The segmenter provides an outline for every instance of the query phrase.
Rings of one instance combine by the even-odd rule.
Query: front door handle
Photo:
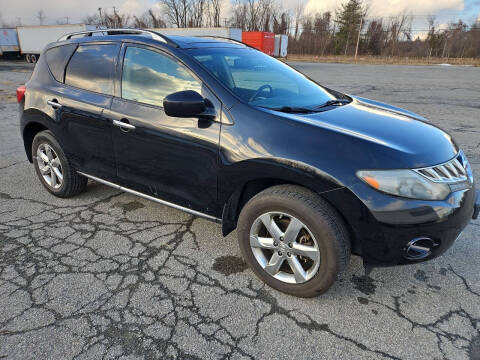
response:
[[[61,109],[62,107],[62,105],[55,100],[48,100],[47,103],[49,105],[53,108],[56,109]]]
[[[119,121],[117,120],[113,120],[113,125],[121,128],[122,130],[127,131],[135,129],[135,126],[130,124],[127,119],[123,119]]]

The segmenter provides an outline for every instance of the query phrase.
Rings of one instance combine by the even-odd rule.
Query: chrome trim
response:
[[[422,168],[412,169],[417,173],[433,182],[438,183],[455,183],[465,181],[467,180],[467,173],[466,164],[463,159],[460,152],[456,157],[444,163],[428,167]]]
[[[62,105],[57,102],[56,102],[49,100],[48,99],[47,104],[56,109],[61,109],[62,107]]]
[[[132,126],[131,124],[116,120],[113,120],[113,125],[116,126],[130,130],[132,130],[136,128],[133,124]]]
[[[200,217],[219,223],[221,223],[221,219],[217,218],[213,216],[202,213],[198,211],[194,210],[172,203],[154,197],[119,185],[85,173],[78,171],[76,172],[81,175],[103,184],[137,196],[159,203],[163,205],[177,209],[191,214]]]
[[[414,239],[407,243],[404,249],[404,257],[410,260],[419,260],[423,259],[432,254],[432,249],[440,245],[430,238],[426,237],[420,237]],[[429,246],[423,245],[418,245],[418,243],[426,242],[430,244]]]
[[[164,43],[169,43],[178,46],[178,45],[167,37],[157,32],[150,30],[140,29],[118,28],[113,29],[105,29],[89,30],[77,32],[66,34],[60,37],[57,41],[61,41],[68,40],[72,38],[72,36],[82,35],[87,36],[92,36],[92,34],[99,33],[104,36],[117,33],[120,34],[125,34],[150,35],[153,40],[160,41]]]

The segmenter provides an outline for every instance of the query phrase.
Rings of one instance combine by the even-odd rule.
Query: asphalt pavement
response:
[[[282,294],[266,286],[249,270],[241,259],[235,232],[223,239],[219,225],[92,182],[85,193],[72,199],[57,199],[44,190],[25,154],[19,130],[15,89],[29,78],[33,66],[24,63],[2,61],[0,68],[0,359],[154,359],[158,358],[247,359],[480,359],[480,221],[472,221],[455,245],[441,257],[429,262],[410,266],[376,269],[365,278],[360,259],[353,256],[349,266],[326,295],[311,299],[302,299]],[[450,133],[468,156],[478,179],[480,174],[480,69],[469,67],[321,64],[295,63],[295,67],[327,86],[344,92],[391,103],[419,113]]]

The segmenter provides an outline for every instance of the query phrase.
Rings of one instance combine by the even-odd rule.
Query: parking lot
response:
[[[219,225],[92,182],[85,193],[73,199],[57,199],[43,189],[25,155],[19,130],[15,89],[29,78],[33,66],[20,62],[0,62],[0,359],[145,359],[162,358],[249,359],[480,359],[480,220],[473,221],[450,250],[439,259],[412,266],[376,269],[365,279],[360,258],[352,257],[349,266],[329,292],[318,298],[300,299],[274,291],[259,281],[241,260],[235,232],[223,239]],[[294,66],[326,86],[352,94],[387,102],[419,113],[450,133],[468,156],[477,178],[480,174],[480,69],[469,67],[320,64],[296,63]]]

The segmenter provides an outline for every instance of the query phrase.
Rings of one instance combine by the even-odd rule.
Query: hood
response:
[[[442,130],[426,122],[425,118],[406,110],[363,98],[352,97],[353,101],[349,104],[337,107],[331,110],[317,113],[302,115],[292,115],[295,120],[310,124],[330,132],[334,132],[343,137],[337,141],[343,143],[344,147],[349,149],[350,155],[339,147],[338,153],[339,157],[355,157],[359,166],[366,168],[416,168],[434,165],[450,160],[458,153],[458,148],[450,136]]]
[[[384,110],[395,114],[402,115],[409,117],[413,119],[423,121],[428,121],[424,117],[420,115],[410,111],[388,104],[373,100],[361,97],[349,95],[352,98],[358,102],[366,106],[370,106]]]

